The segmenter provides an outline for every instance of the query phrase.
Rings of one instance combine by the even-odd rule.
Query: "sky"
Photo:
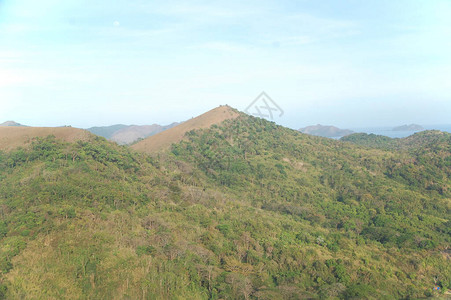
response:
[[[13,120],[30,126],[53,126],[70,125],[83,128],[116,124],[166,124],[191,118],[220,105],[227,104],[242,111],[264,90],[285,113],[275,117],[273,121],[293,129],[318,123],[350,128],[380,126],[392,126],[409,123],[428,124],[451,124],[451,0],[407,0],[265,1],[229,1],[59,0],[0,0],[0,121]]]

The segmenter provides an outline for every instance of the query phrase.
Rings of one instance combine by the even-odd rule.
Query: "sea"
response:
[[[379,135],[387,136],[393,138],[403,138],[411,135],[419,131],[393,131],[393,127],[371,127],[369,128],[349,128],[352,130],[357,133],[364,133],[371,134],[371,133]],[[447,132],[451,133],[451,124],[447,124],[449,125],[423,125],[422,127],[426,130],[438,130]]]

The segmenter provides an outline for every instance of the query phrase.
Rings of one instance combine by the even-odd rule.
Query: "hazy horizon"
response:
[[[33,126],[53,126],[70,125],[83,128],[116,124],[165,124],[187,120],[222,104],[227,104],[242,111],[264,90],[285,112],[282,117],[273,119],[277,123],[294,129],[316,124],[332,125],[344,128],[394,126],[413,123],[423,125],[448,124],[451,113],[451,18],[451,3],[447,1],[327,1],[323,2],[259,1],[246,2],[234,1],[145,2],[136,0],[109,2],[102,0],[95,3],[87,1],[0,1],[0,122],[11,120]]]
[[[360,130],[365,131],[365,130],[369,131],[372,129],[384,130],[382,129],[390,130],[398,126],[414,124],[422,126],[426,130],[430,130],[434,129],[446,131],[451,132],[451,122],[445,123],[425,124],[412,122],[391,124],[368,126],[349,126],[351,127],[342,126],[339,124],[327,123],[322,123],[314,122],[307,124],[300,123],[300,125],[291,126],[279,121],[284,118],[282,117],[278,119],[276,118],[271,119],[266,117],[265,119],[275,122],[280,125],[293,129],[300,129],[305,127],[318,125],[327,126],[335,126],[341,129]],[[9,120],[0,120],[0,124],[4,122],[11,121],[17,122],[22,125],[36,127],[58,127],[69,126],[83,129],[87,129],[95,127],[106,127],[118,125],[133,126],[137,126],[156,125],[165,126],[169,125],[173,123],[179,123],[187,121],[192,118],[193,118],[199,115],[188,117],[184,119],[176,120],[171,121],[167,123],[160,123],[152,122],[150,119],[148,123],[124,123],[118,122],[114,123],[95,123],[91,126],[86,126],[82,127],[64,123],[60,124],[55,124],[49,125],[44,122],[36,124],[29,124],[21,122],[17,120],[7,119]],[[253,113],[248,113],[251,115]],[[240,110],[238,111],[245,112]]]

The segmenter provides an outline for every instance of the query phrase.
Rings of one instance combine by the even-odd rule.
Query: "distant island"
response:
[[[0,123],[0,126],[4,127],[7,126],[26,126],[24,125],[23,125],[14,121],[5,121],[7,122]]]
[[[409,125],[404,125],[395,127],[391,130],[396,131],[421,131],[425,129],[420,125],[416,124],[411,124]]]
[[[345,129],[341,129],[334,126],[326,126],[318,124],[318,125],[309,126],[304,128],[299,129],[300,132],[312,135],[325,137],[332,138],[341,137],[354,133],[352,130]]]

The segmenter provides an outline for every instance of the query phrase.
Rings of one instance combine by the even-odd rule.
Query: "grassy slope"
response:
[[[419,297],[430,294],[435,275],[443,287],[450,286],[451,269],[441,251],[449,244],[450,185],[446,152],[438,152],[425,168],[421,161],[405,171],[402,167],[416,159],[412,154],[361,148],[350,144],[304,135],[255,118],[242,116],[207,130],[189,132],[186,141],[172,147],[172,152],[147,155],[135,153],[98,138],[90,142],[66,143],[52,139],[36,141],[31,150],[0,154],[0,204],[3,222],[0,226],[0,265],[2,272],[0,292],[11,298],[27,298],[189,299],[262,299],[311,297],[334,298],[391,298]],[[406,176],[412,170],[428,177],[427,182]]]
[[[51,135],[55,136],[57,138],[67,142],[74,142],[80,140],[89,140],[92,136],[90,133],[84,130],[75,128],[67,127],[17,127],[0,127],[0,150],[6,151],[15,149],[19,147],[25,147],[30,144],[33,138],[38,137],[45,137]]]
[[[197,117],[182,123],[174,127],[152,136],[141,141],[131,146],[135,150],[142,152],[150,153],[161,150],[168,149],[171,145],[180,141],[184,138],[186,133],[193,130],[208,128],[214,124],[218,124],[225,120],[236,118],[239,114],[233,109],[228,106],[221,106]]]

